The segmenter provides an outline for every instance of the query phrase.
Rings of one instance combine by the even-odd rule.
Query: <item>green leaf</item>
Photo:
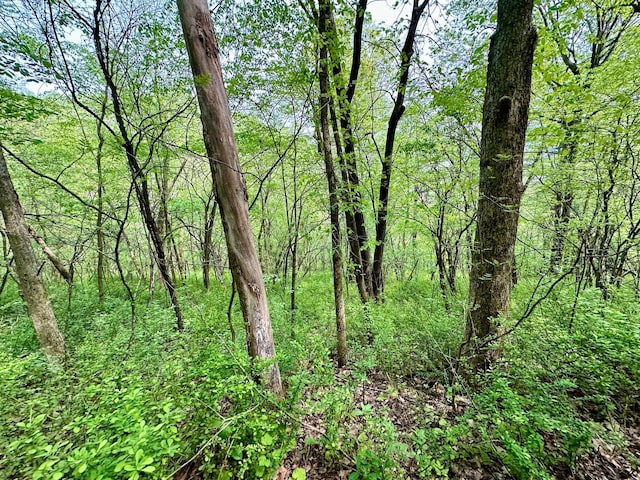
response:
[[[292,480],[306,480],[306,470],[303,468],[297,467],[299,468],[294,469],[291,476]]]
[[[234,460],[239,461],[242,459],[243,455],[243,450],[241,446],[235,446],[230,450],[230,455]]]
[[[269,446],[273,444],[274,442],[273,438],[269,433],[265,433],[262,437],[261,442],[261,444],[265,446]]]

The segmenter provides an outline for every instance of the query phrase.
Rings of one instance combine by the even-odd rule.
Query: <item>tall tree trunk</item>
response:
[[[0,208],[5,224],[6,232],[15,262],[20,292],[28,311],[43,352],[51,364],[56,366],[62,364],[65,359],[65,345],[63,336],[59,329],[45,286],[38,272],[39,268],[31,242],[29,231],[19,199],[13,185],[5,160],[0,142]]]
[[[293,229],[293,240],[290,245],[291,253],[291,267],[290,302],[291,324],[292,339],[294,335],[294,329],[296,321],[296,312],[297,306],[296,299],[296,295],[298,268],[298,249],[300,236],[300,232],[303,210],[303,200],[298,191],[297,180],[297,153],[293,158],[293,205],[291,218]],[[289,236],[291,236],[291,229],[289,229]],[[284,176],[284,167],[283,169],[283,178]],[[286,275],[284,278],[286,283]]]
[[[479,198],[475,239],[473,247],[469,294],[469,308],[461,351],[461,355],[472,371],[485,370],[500,353],[498,349],[492,349],[493,339],[500,333],[499,318],[508,314],[520,203],[523,190],[522,180],[523,156],[528,119],[533,55],[537,36],[532,21],[533,0],[498,0],[497,28],[491,39],[483,115],[480,157]]]
[[[303,207],[302,199],[294,200],[294,229],[295,229],[293,241],[291,248],[291,253],[292,257],[291,262],[290,306],[292,330],[292,337],[294,332],[294,328],[296,321],[296,311],[297,309],[296,296],[298,269],[298,252],[301,222]],[[295,207],[296,200],[299,202],[299,207]],[[295,195],[297,198],[297,193]]]
[[[340,167],[343,187],[340,198],[344,205],[349,206],[345,210],[345,220],[349,252],[359,293],[363,303],[368,302],[370,293],[368,286],[367,259],[363,260],[363,254],[367,255],[361,246],[358,234],[358,228],[353,206],[357,203],[360,204],[359,200],[354,201],[354,197],[359,197],[352,188],[350,181],[346,164],[345,155],[343,151],[335,105],[331,97],[329,97],[329,107],[336,151]],[[359,206],[357,208],[361,210]]]
[[[572,185],[572,173],[574,168],[577,145],[576,133],[572,131],[577,120],[570,123],[562,121],[565,139],[560,148],[561,151],[567,151],[566,155],[563,154],[560,159],[559,167],[562,177],[559,187],[555,191],[556,202],[553,206],[553,216],[554,236],[552,241],[550,265],[554,270],[559,270],[563,261],[567,232],[568,234],[574,197]]]
[[[246,186],[240,167],[226,91],[224,86],[219,56],[219,49],[206,0],[178,0],[179,12],[199,102],[204,133],[204,140],[216,188],[217,198],[225,234],[232,274],[237,289],[246,326],[250,357],[274,360],[265,377],[267,388],[279,395],[283,393],[279,369],[275,358],[276,354],[263,276],[256,252],[253,235],[249,219]]]
[[[186,276],[183,270],[180,255],[175,240],[171,223],[168,204],[172,189],[169,176],[169,158],[164,154],[159,170],[154,173],[159,195],[159,210],[157,223],[159,235],[162,240],[164,249],[167,253],[167,261],[172,280],[174,285],[178,285],[178,278],[184,281]]]
[[[413,0],[413,5],[409,28],[400,56],[400,77],[394,105],[388,124],[380,183],[378,209],[376,220],[376,244],[374,256],[372,276],[373,296],[376,301],[380,300],[384,288],[383,267],[383,260],[387,229],[388,204],[395,138],[397,127],[405,109],[404,101],[408,80],[409,72],[418,23],[430,0],[425,0],[421,3],[417,0]]]
[[[434,237],[434,248],[436,257],[436,261],[438,269],[439,281],[440,286],[445,308],[448,313],[450,310],[450,300],[449,296],[454,290],[449,291],[451,284],[447,282],[448,276],[445,257],[445,249],[446,251],[444,235],[445,200],[440,203],[436,230]]]
[[[346,326],[343,289],[341,241],[339,207],[338,184],[333,161],[329,124],[331,97],[329,91],[329,58],[327,45],[328,41],[328,30],[331,19],[331,10],[330,1],[322,0],[319,3],[318,17],[319,47],[319,67],[318,74],[320,94],[319,103],[319,127],[318,138],[319,146],[324,158],[329,195],[331,230],[332,263],[333,275],[334,299],[337,334],[337,359],[339,367],[346,365],[347,359]]]
[[[337,126],[337,118],[334,107],[330,104],[336,136],[336,148],[344,187],[345,214],[351,258],[354,265],[357,284],[362,301],[366,303],[372,293],[371,270],[371,257],[364,215],[362,211],[362,202],[355,150],[355,139],[351,111],[361,64],[362,37],[367,0],[359,0],[356,8],[351,69],[347,86],[343,78],[341,48],[333,13],[332,0],[319,0],[320,9],[327,11],[327,46],[332,68],[332,75],[339,113],[340,130],[344,141],[344,150],[341,144]]]

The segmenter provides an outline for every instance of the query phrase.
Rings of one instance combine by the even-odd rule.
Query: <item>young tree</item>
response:
[[[246,185],[240,167],[227,96],[223,80],[217,40],[206,0],[178,0],[178,7],[200,107],[205,144],[213,177],[215,182],[217,198],[225,234],[233,279],[237,289],[246,326],[250,357],[274,360],[265,378],[267,387],[278,395],[282,394],[282,387],[278,365],[274,358],[276,354],[262,270],[258,260],[248,213]]]
[[[553,225],[554,233],[550,260],[552,268],[559,268],[563,260],[571,218],[575,213],[576,193],[575,177],[581,154],[580,147],[585,141],[584,136],[588,129],[587,123],[601,110],[607,110],[599,105],[595,111],[589,109],[590,102],[584,100],[594,94],[594,78],[609,64],[616,59],[614,54],[624,36],[632,27],[639,14],[638,3],[615,0],[606,2],[555,2],[537,6],[545,28],[546,36],[556,48],[550,49],[556,57],[543,64],[545,78],[554,102],[558,100],[561,105],[552,105],[550,118],[559,125],[562,132],[555,166],[556,176],[550,183],[555,199],[553,206]],[[561,82],[558,75],[549,73],[561,66],[567,71]]]
[[[371,297],[377,301],[381,299],[383,288],[383,260],[387,229],[388,206],[391,172],[397,127],[405,109],[404,103],[418,26],[429,0],[413,0],[410,20],[404,43],[400,53],[397,89],[387,127],[384,155],[380,157],[382,169],[379,185],[379,195],[376,216],[376,244],[373,261],[362,205],[361,181],[358,172],[358,164],[356,156],[355,127],[353,117],[354,99],[362,60],[362,39],[367,0],[359,0],[355,9],[352,57],[349,78],[345,80],[343,70],[343,48],[334,16],[332,0],[321,0],[317,9],[314,1],[300,2],[310,18],[315,20],[320,9],[326,9],[326,29],[324,41],[330,62],[329,77],[336,95],[329,104],[334,135],[336,152],[341,172],[342,182],[341,197],[344,207],[350,256],[354,269],[355,278],[362,301],[367,302]]]
[[[140,43],[136,37],[145,27],[145,16],[136,15],[135,1],[131,0],[127,6],[109,1],[97,0],[92,5],[69,2],[41,5],[36,2],[26,2],[43,32],[50,56],[49,63],[64,90],[69,94],[74,103],[100,123],[105,132],[117,139],[123,150],[133,189],[148,237],[151,253],[173,307],[178,330],[182,331],[184,327],[176,286],[169,272],[165,241],[158,227],[158,222],[153,210],[152,189],[149,180],[149,168],[156,155],[157,146],[171,123],[185,111],[189,103],[168,109],[171,113],[168,118],[152,105],[148,105],[149,89],[160,86],[160,78],[166,83],[170,83],[170,73],[166,70],[161,73],[145,64],[146,60],[137,55]],[[69,32],[61,25],[71,21],[93,46],[93,52],[89,49],[79,51],[76,42],[69,42],[65,37]],[[91,66],[81,73],[75,62],[87,62]],[[107,92],[100,99],[98,107],[94,96],[95,90]],[[96,56],[90,60],[85,56],[88,52]],[[107,99],[106,111],[110,114],[103,113]]]
[[[317,17],[319,37],[319,59],[318,74],[320,94],[319,103],[319,122],[318,141],[324,160],[329,193],[331,228],[331,240],[334,298],[337,332],[337,357],[339,366],[346,366],[347,354],[345,309],[343,294],[342,263],[341,240],[339,212],[338,184],[333,161],[329,124],[329,113],[331,101],[329,90],[329,70],[328,37],[327,33],[331,18],[330,0],[320,0]]]
[[[418,24],[424,11],[429,3],[429,0],[413,0],[412,10],[409,27],[400,55],[399,81],[392,111],[388,122],[382,167],[379,188],[378,210],[376,217],[376,244],[374,255],[372,275],[373,296],[377,301],[381,298],[384,288],[383,259],[387,233],[387,223],[389,196],[395,141],[397,128],[405,110],[404,100],[409,78],[409,70],[413,53]]]
[[[65,357],[65,345],[63,336],[59,329],[45,286],[39,274],[39,266],[31,242],[31,237],[20,202],[12,182],[5,160],[0,142],[0,208],[5,224],[6,232],[14,257],[20,291],[32,321],[43,352],[49,361],[54,365],[63,364]]]
[[[500,317],[508,313],[520,205],[523,188],[522,181],[523,157],[529,110],[533,56],[537,35],[532,22],[533,0],[499,0],[496,32],[491,38],[483,114],[480,159],[479,194],[476,231],[473,249],[469,291],[469,309],[460,355],[472,371],[487,369],[499,351],[491,349],[491,343],[500,331],[498,323]]]
[[[351,65],[348,82],[344,77],[343,70],[342,45],[334,17],[332,0],[322,0],[319,9],[326,11],[326,45],[331,63],[331,78],[334,86],[336,102],[330,103],[336,150],[340,168],[343,187],[342,199],[344,206],[349,252],[354,271],[357,286],[363,303],[367,303],[373,292],[371,277],[371,255],[365,218],[362,208],[361,188],[356,155],[356,148],[352,110],[362,59],[362,40],[367,0],[359,0],[355,13]]]

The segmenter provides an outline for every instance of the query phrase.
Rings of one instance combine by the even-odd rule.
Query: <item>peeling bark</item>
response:
[[[226,91],[224,86],[217,42],[212,21],[206,0],[178,0],[178,7],[200,107],[205,144],[216,189],[217,200],[224,229],[232,275],[236,286],[247,331],[248,350],[251,357],[272,360],[264,378],[267,388],[279,396],[283,393],[279,369],[277,362],[270,317],[262,271],[256,251],[254,239],[249,219],[246,186],[240,167]]]

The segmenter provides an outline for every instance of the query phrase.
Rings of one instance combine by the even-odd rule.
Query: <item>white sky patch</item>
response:
[[[422,61],[432,65],[432,59],[430,54],[431,42],[440,25],[445,21],[444,10],[448,0],[430,0],[419,24],[417,34],[418,35],[417,44],[421,46],[416,47],[417,53],[420,57]],[[407,26],[411,15],[413,0],[369,0],[367,7],[367,11],[371,14],[373,23],[382,26],[391,27],[400,20],[404,20]]]
[[[371,14],[374,23],[390,26],[402,18],[409,19],[411,14],[413,0],[370,0],[367,5],[367,9]],[[438,22],[443,20],[443,12],[448,0],[443,0],[437,1],[431,0],[428,5],[424,16],[427,20],[426,29],[426,33],[433,33],[437,27]]]
[[[375,23],[384,24],[388,26],[393,25],[398,20],[403,17],[409,17],[411,12],[411,1],[407,2],[399,2],[395,0],[373,0],[368,3],[367,9],[371,12],[372,18]]]

